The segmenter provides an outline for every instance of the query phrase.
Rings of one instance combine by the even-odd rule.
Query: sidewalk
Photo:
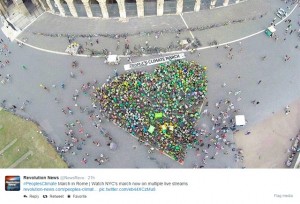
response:
[[[276,113],[254,127],[250,128],[251,134],[249,135],[245,135],[244,132],[240,132],[235,135],[235,139],[238,146],[243,149],[245,158],[244,165],[248,168],[285,168],[285,163],[288,157],[287,149],[291,148],[292,143],[289,138],[295,137],[299,131],[300,125],[300,100],[299,100],[290,105],[291,109],[291,113],[289,115],[285,115],[283,107],[281,112]]]
[[[141,18],[131,18],[126,22],[120,21],[116,19],[110,19],[106,20],[94,18],[95,19],[63,17],[46,12],[41,16],[20,35],[17,39],[28,38],[28,43],[34,46],[48,50],[64,52],[68,44],[67,38],[63,37],[50,37],[39,35],[34,35],[33,32],[39,33],[66,34],[111,34],[134,33],[152,31],[150,30],[159,31],[165,29],[186,28],[184,20],[190,28],[209,26],[215,24],[222,24],[223,26],[192,32],[194,36],[200,40],[203,46],[208,46],[209,43],[216,39],[219,43],[223,43],[249,35],[266,28],[274,17],[274,12],[276,8],[285,4],[279,0],[274,3],[269,0],[264,1],[258,0],[250,0],[252,1],[243,2],[236,5],[208,10],[202,10],[199,12],[183,13],[183,20],[180,15],[153,16]],[[156,40],[154,34],[149,36],[132,36],[128,37],[131,51],[135,45],[145,46],[145,42],[148,41],[150,46],[167,47],[173,42],[175,45],[177,40],[192,38],[191,33],[186,31],[181,33],[177,39],[175,33],[164,33]],[[115,39],[100,37],[92,37],[91,39],[79,37],[75,39],[86,48],[97,50],[107,49],[117,54],[123,54],[124,43],[124,39],[120,39],[120,50],[116,51],[117,44]],[[224,23],[242,19],[246,21],[239,23],[231,23],[228,25],[223,25]],[[96,39],[99,39],[99,44],[96,44]],[[230,33],[230,35],[224,35],[224,33]],[[93,43],[93,45],[90,44],[90,39]]]

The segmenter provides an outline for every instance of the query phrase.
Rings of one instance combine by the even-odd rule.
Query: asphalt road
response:
[[[216,40],[220,43],[231,41],[256,32],[265,28],[274,17],[274,12],[278,6],[269,0],[262,2],[259,0],[252,0],[232,6],[209,10],[202,10],[196,13],[184,13],[182,18],[177,15],[155,16],[142,18],[131,18],[126,22],[115,19],[104,20],[100,19],[73,18],[57,16],[50,13],[45,13],[41,16],[32,24],[24,30],[18,39],[27,38],[30,45],[48,50],[64,52],[68,44],[68,39],[65,37],[46,37],[39,35],[35,35],[32,33],[59,34],[68,34],[72,35],[91,34],[122,34],[127,33],[132,34],[140,31],[145,32],[151,31],[170,30],[186,28],[185,22],[191,28],[211,26],[216,24],[224,25],[212,29],[198,30],[192,32],[193,35],[199,39],[203,46],[207,46],[211,41]],[[168,33],[164,32],[158,39],[153,38],[156,35],[134,35],[127,38],[131,45],[130,49],[133,49],[134,45],[139,46],[144,46],[145,41],[149,41],[149,45],[153,46],[164,47],[169,46],[173,42],[176,46],[176,41],[180,39],[192,38],[190,32],[180,32],[179,38],[175,38],[175,33]],[[120,49],[116,50],[117,43],[115,39],[103,37],[94,37],[88,38],[76,37],[75,40],[86,48],[97,50],[99,51],[105,48],[114,53],[119,54],[123,54],[125,39],[120,38]],[[244,20],[244,23],[231,23],[238,20]],[[99,44],[95,43],[96,39],[99,39]],[[230,33],[230,35],[222,34],[223,33]],[[90,52],[85,52],[85,54],[90,54]],[[89,44],[92,40],[93,45]],[[229,24],[224,26],[228,22]],[[250,7],[253,9],[248,9]]]

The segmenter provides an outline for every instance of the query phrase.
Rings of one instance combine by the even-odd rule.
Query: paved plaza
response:
[[[300,127],[299,112],[300,90],[299,71],[300,18],[299,5],[286,3],[280,0],[250,0],[233,6],[209,10],[202,10],[197,13],[185,13],[181,16],[173,15],[158,17],[133,18],[126,21],[91,19],[79,19],[58,16],[48,13],[43,14],[20,34],[12,43],[0,32],[0,37],[8,47],[9,53],[3,47],[1,57],[1,63],[8,59],[10,63],[0,69],[0,80],[10,79],[0,85],[0,102],[6,99],[5,107],[11,108],[14,104],[16,113],[38,122],[47,135],[50,141],[54,141],[59,152],[71,143],[75,146],[62,155],[70,167],[81,168],[201,168],[263,168],[284,167],[284,162],[288,155],[287,150],[291,145],[290,138],[295,137]],[[195,125],[196,129],[204,135],[199,136],[200,145],[188,149],[183,165],[141,143],[127,132],[101,116],[101,124],[96,117],[98,109],[93,107],[88,91],[84,91],[86,86],[100,86],[110,78],[114,77],[116,72],[120,75],[125,73],[124,64],[155,58],[159,55],[147,53],[142,56],[124,56],[125,44],[129,44],[130,48],[151,46],[167,49],[172,43],[176,45],[178,40],[198,38],[203,45],[194,52],[169,48],[164,55],[175,53],[185,53],[186,59],[207,67],[208,88],[206,98],[201,109],[201,118]],[[229,144],[218,143],[221,133],[216,132],[218,119],[224,112],[229,113],[231,118],[236,114],[246,115],[247,124],[243,127],[238,127],[238,131],[233,134],[227,133],[226,138]],[[72,56],[64,53],[70,39],[66,37],[49,37],[44,34],[70,34],[73,40],[81,44],[84,49],[83,56]],[[267,37],[263,31],[274,19],[276,10],[280,7],[288,11],[288,17],[282,20],[277,17],[275,21],[277,39]],[[122,55],[120,64],[112,66],[104,63],[104,58],[96,54],[104,49],[114,54]],[[107,145],[108,139],[102,136],[94,123],[100,123],[111,135],[110,139],[119,147],[113,151]],[[89,34],[123,34],[128,33],[128,37],[119,38],[98,36],[89,38],[79,36]],[[102,154],[110,159],[101,165],[94,161]],[[142,71],[153,72],[155,65],[136,69]],[[70,136],[70,129],[74,130],[77,140],[73,141]],[[285,116],[284,108],[290,105],[291,113]],[[16,42],[26,39],[25,45],[20,47]],[[209,46],[215,39],[220,46]],[[78,62],[78,67],[72,67],[73,60]],[[156,33],[144,34],[154,29]],[[92,49],[95,56],[90,57]],[[187,28],[196,28],[190,32]],[[180,33],[172,31],[182,29]]]

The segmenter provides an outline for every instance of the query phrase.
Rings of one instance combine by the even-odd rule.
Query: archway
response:
[[[175,14],[176,12],[177,0],[165,0],[164,3],[164,14]]]
[[[157,13],[157,0],[144,0],[144,8],[145,16],[154,15],[158,14]]]
[[[71,12],[70,11],[69,7],[66,1],[64,0],[60,0],[61,4],[63,7],[65,11],[65,15],[68,16],[72,16]]]
[[[194,11],[195,1],[196,0],[184,0],[183,3],[183,12],[187,12]]]
[[[34,12],[35,8],[36,10],[36,5],[31,1],[33,0],[22,0],[25,6],[29,12],[30,13]]]
[[[125,0],[126,14],[126,16],[130,17],[133,16],[137,16],[137,7],[136,0]]]
[[[118,5],[116,0],[107,0],[107,7],[109,15],[109,17],[118,17],[120,16],[119,11]]]
[[[3,0],[4,4],[8,7],[12,5],[13,4],[13,0]]]

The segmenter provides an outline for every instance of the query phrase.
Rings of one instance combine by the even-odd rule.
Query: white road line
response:
[[[32,24],[42,15],[46,12],[44,12],[37,17],[37,18],[32,21],[23,29],[22,30],[18,28],[19,31],[16,36],[13,36],[15,37],[11,40],[14,41],[15,40],[19,42],[17,38],[19,35],[23,33],[23,31],[24,31]]]
[[[17,138],[16,138],[12,141],[1,150],[0,153],[1,155],[3,153],[13,145],[14,145],[15,142],[17,142]]]
[[[279,24],[289,17],[297,7],[298,4],[297,4],[286,17],[282,19],[277,23],[274,25],[278,25]]]
[[[14,168],[24,161],[27,157],[31,155],[32,157],[33,153],[30,149],[27,153],[26,153],[20,158],[7,168]]]
[[[264,29],[253,34],[231,41],[216,45],[203,47],[198,48],[195,50],[202,50],[216,47],[237,42],[252,37],[261,33],[265,31]],[[31,45],[27,43],[25,43],[20,40],[19,40],[16,38],[15,40],[25,45],[38,50],[51,53],[63,55],[71,55],[66,53],[56,51],[48,50]],[[284,21],[284,20],[290,16],[297,7],[297,5],[295,5],[295,6],[287,16],[277,23],[274,25],[277,25]],[[189,52],[186,50],[179,50],[175,51],[170,51],[172,52],[163,53],[164,55],[167,54],[174,54],[184,52]],[[73,56],[86,57],[92,57],[89,55],[75,55]],[[151,54],[147,55],[145,54],[139,57],[143,57],[152,56]],[[123,55],[119,55],[120,57],[125,58],[125,57],[127,58],[129,56]],[[182,16],[180,15],[184,23],[187,25],[184,20]],[[94,57],[101,57],[99,56],[91,56]],[[190,32],[192,36],[194,35]]]
[[[29,47],[42,51],[55,54],[65,55],[69,55],[69,54],[62,52],[54,51],[41,48],[31,45],[22,41],[23,40],[15,39],[17,41],[20,43],[21,43]]]
[[[204,47],[199,48],[196,50],[201,50],[210,48],[224,45],[234,43],[239,41],[244,40],[251,37],[259,34],[264,32],[266,30],[262,30],[260,31],[259,31],[255,33],[241,38],[231,41],[216,45]],[[277,25],[279,24],[289,17],[297,7],[297,4],[287,16],[277,23],[275,24]]]
[[[262,30],[257,32],[244,37],[231,41],[225,42],[221,44],[209,46],[197,48],[196,50],[202,50],[212,48],[219,46],[225,45],[227,44],[231,44],[239,41],[244,40],[246,39],[254,36],[264,32],[266,30]],[[287,16],[277,23],[275,24],[277,25],[281,23],[290,16],[297,7],[297,5],[296,5]],[[187,50],[186,50],[182,52],[187,52]],[[172,53],[171,51],[170,53]]]
[[[41,14],[35,19],[31,22],[22,30],[20,34],[24,31],[32,24],[41,16],[46,12],[44,12]]]
[[[202,115],[201,112],[202,114],[202,109],[205,102],[205,101],[204,99],[199,109],[200,115]]]
[[[186,25],[187,29],[189,29],[188,25],[187,24],[182,15],[183,14],[179,14],[185,25]],[[189,31],[193,39],[195,38],[191,31]]]

